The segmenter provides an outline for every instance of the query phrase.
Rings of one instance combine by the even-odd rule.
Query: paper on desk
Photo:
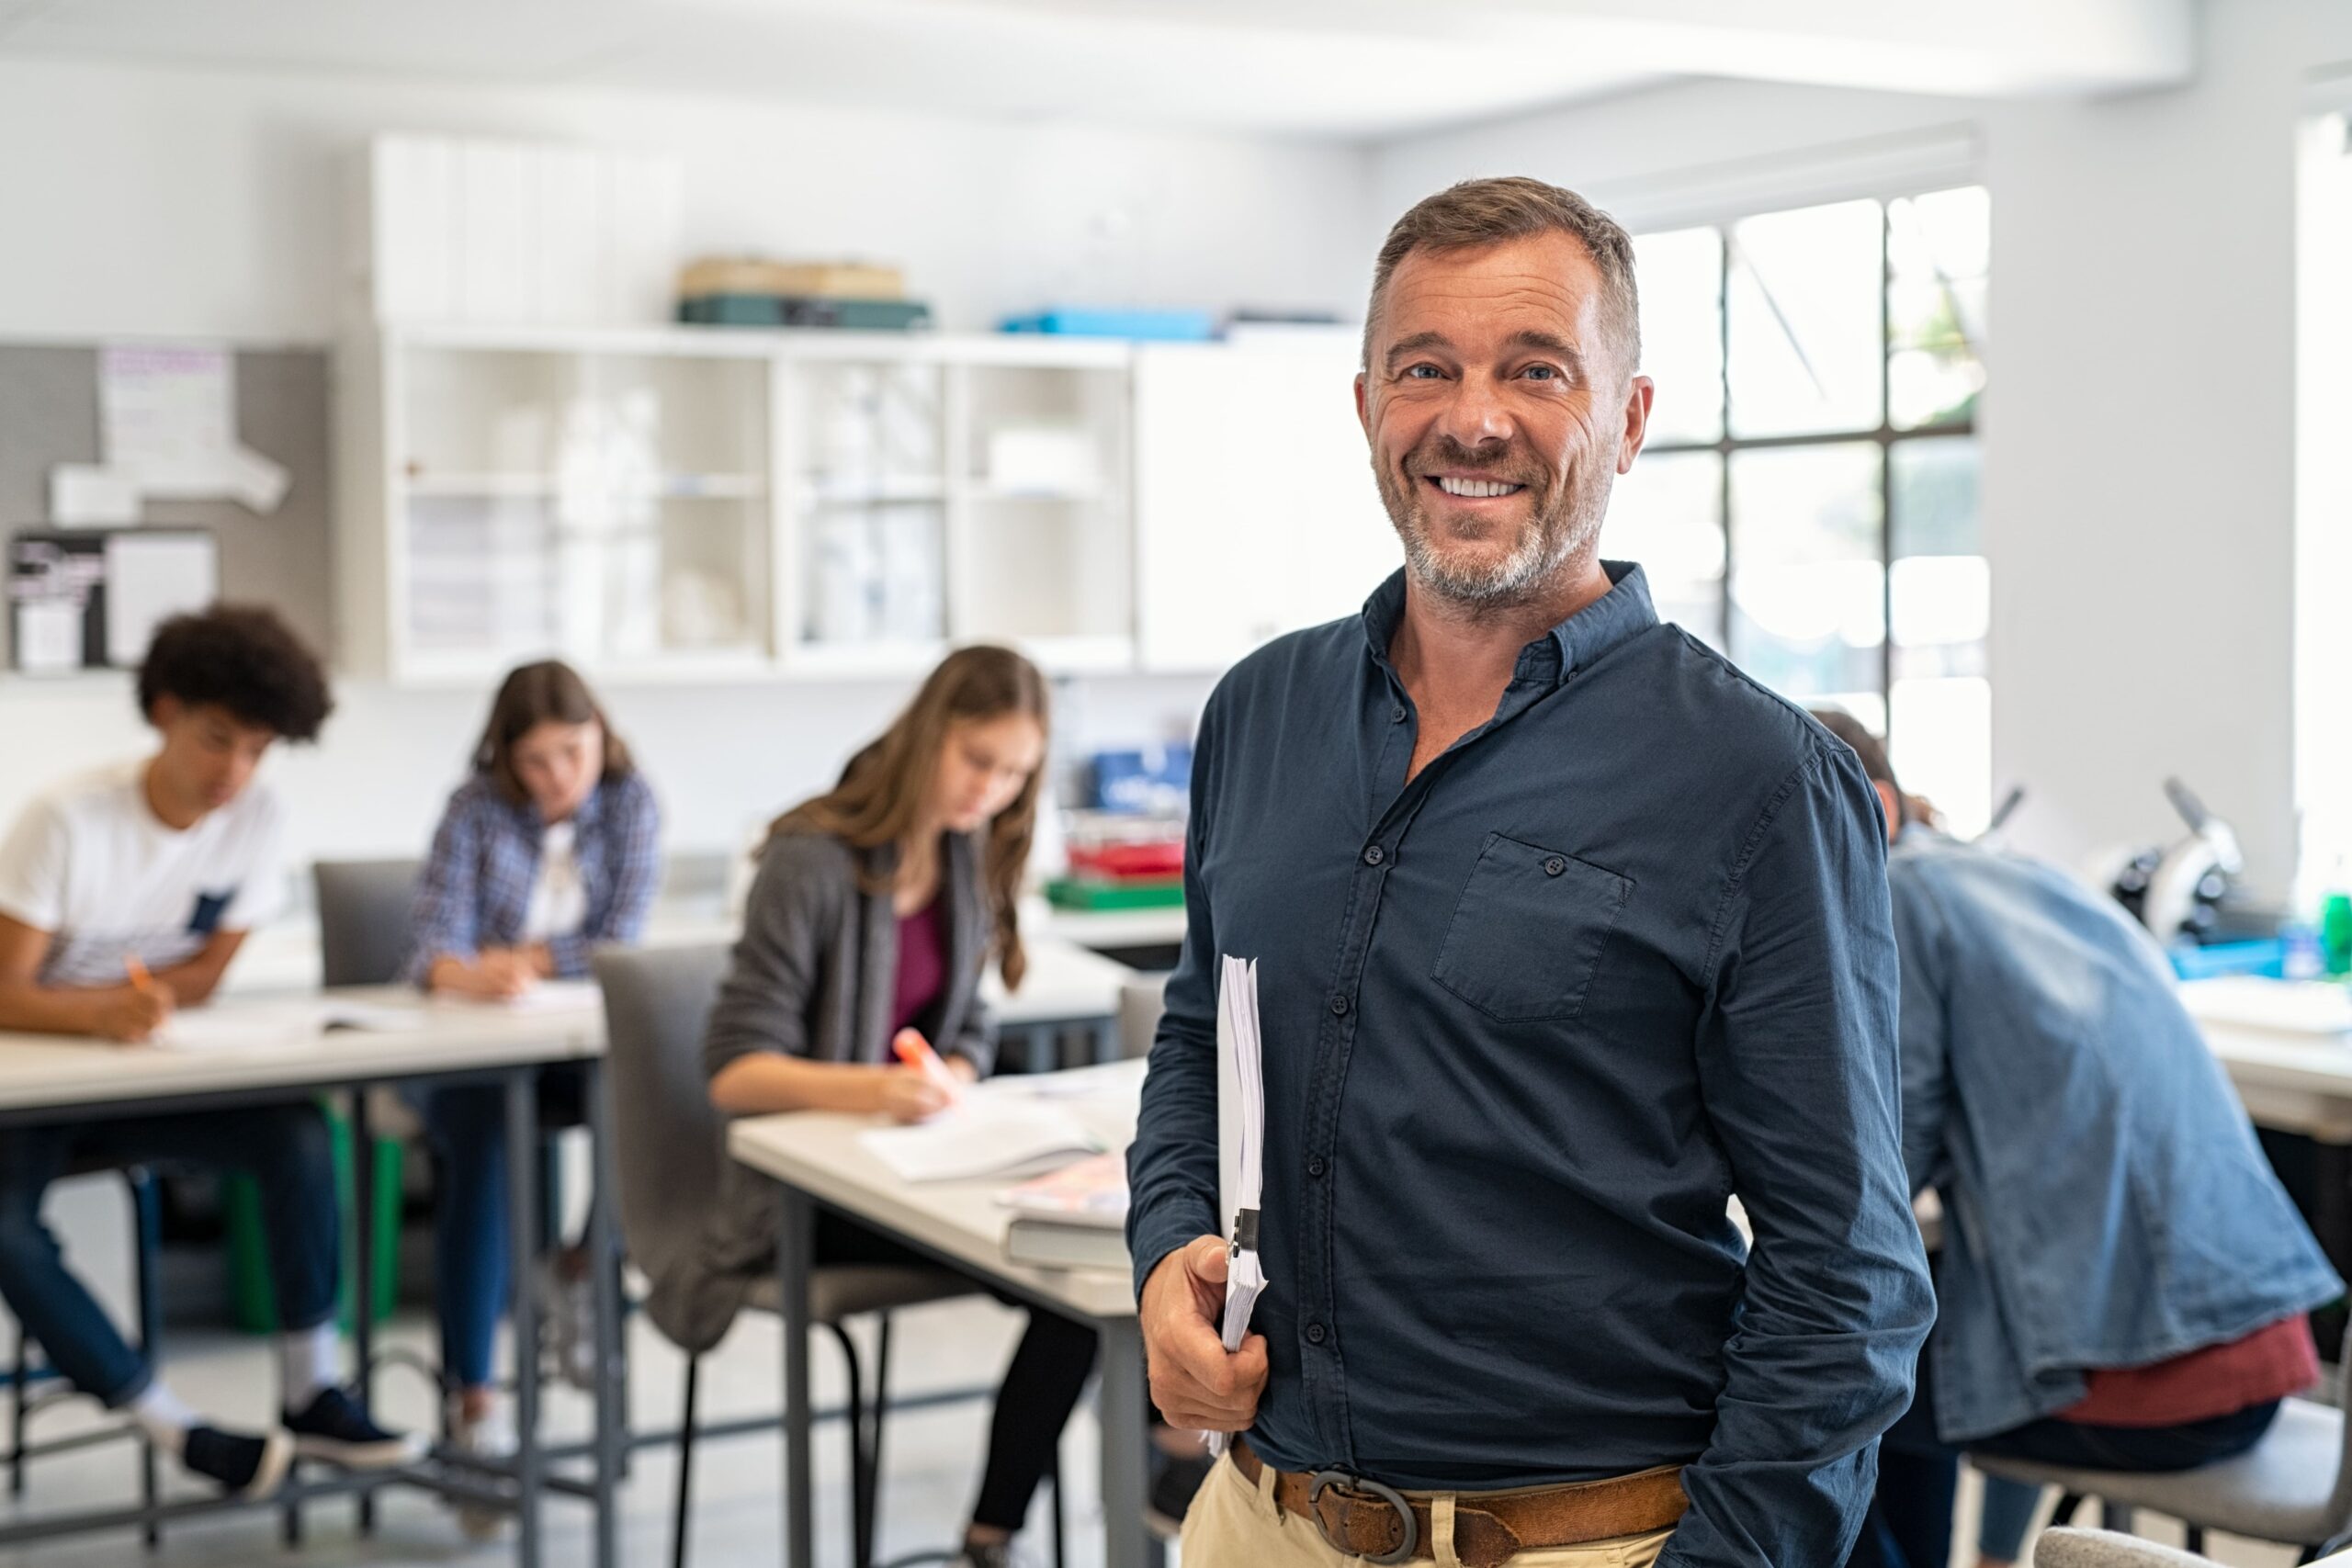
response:
[[[969,1095],[962,1103],[922,1123],[871,1130],[861,1135],[860,1143],[901,1179],[912,1182],[945,1181],[1031,1171],[1104,1151],[1102,1141],[1079,1118],[1061,1108],[1022,1097]]]
[[[187,1053],[258,1053],[296,1048],[316,1042],[332,1031],[363,1031],[370,1032],[405,1032],[424,1029],[427,1021],[419,1011],[348,1002],[300,998],[278,1001],[243,1001],[221,1009],[199,1008],[176,1011],[149,1043],[159,1048]]]
[[[502,1011],[523,1013],[564,1012],[595,1009],[601,1006],[601,993],[595,982],[588,979],[543,981],[514,998],[482,999],[453,997],[447,998],[459,1005],[481,1007]]]
[[[1227,1301],[1223,1320],[1223,1343],[1227,1352],[1238,1352],[1246,1337],[1255,1305],[1266,1284],[1257,1244],[1258,1213],[1261,1198],[1263,1154],[1263,1082],[1255,961],[1223,956],[1218,1003],[1218,1073],[1220,1215],[1230,1241]],[[1229,1445],[1229,1434],[1207,1434],[1209,1451],[1221,1455]]]

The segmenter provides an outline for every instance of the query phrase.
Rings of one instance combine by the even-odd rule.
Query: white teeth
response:
[[[1467,498],[1492,498],[1512,493],[1524,487],[1502,482],[1459,479],[1442,475],[1437,481],[1447,494]]]

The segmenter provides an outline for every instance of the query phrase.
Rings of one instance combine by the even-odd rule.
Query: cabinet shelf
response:
[[[411,472],[401,479],[401,487],[412,496],[437,499],[553,499],[565,493],[565,486],[556,475],[542,473],[462,473]],[[682,473],[662,475],[637,493],[657,500],[759,500],[767,496],[768,483],[763,475],[730,473]]]

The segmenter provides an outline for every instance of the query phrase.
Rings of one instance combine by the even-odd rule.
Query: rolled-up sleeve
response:
[[[1170,977],[1142,1094],[1136,1137],[1128,1156],[1131,1202],[1126,1233],[1137,1294],[1160,1260],[1199,1236],[1218,1232],[1218,1142],[1216,1026],[1218,955],[1210,905],[1203,878],[1204,849],[1210,823],[1209,781],[1214,767],[1216,702],[1213,698],[1196,738],[1184,866],[1186,930],[1177,966]]]
[[[1933,1320],[1933,1300],[1903,1164],[1897,1032],[1898,962],[1892,930],[1879,803],[1850,757],[1821,746],[1786,779],[1752,829],[1717,919],[1708,999],[1696,1046],[1703,1106],[1755,1230],[1709,1445],[1682,1475],[1691,1506],[1659,1559],[1660,1568],[1752,1568],[1842,1562],[1856,1536],[1875,1481],[1877,1439],[1908,1405],[1916,1357]]]

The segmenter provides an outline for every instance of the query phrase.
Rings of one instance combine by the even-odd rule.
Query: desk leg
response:
[[[521,1067],[505,1075],[504,1094],[510,1210],[511,1289],[515,1371],[517,1568],[540,1568],[539,1508],[542,1476],[539,1400],[540,1351],[537,1292],[533,1289],[537,1239],[537,1189],[539,1178],[535,1070]]]
[[[1144,1524],[1149,1442],[1144,1353],[1137,1320],[1128,1316],[1099,1324],[1101,1488],[1104,1519],[1106,1568],[1159,1568],[1164,1562],[1164,1551]]]
[[[374,1334],[376,1219],[375,1161],[368,1103],[369,1091],[364,1085],[351,1092],[348,1127],[353,1172],[355,1257],[353,1278],[353,1346],[356,1385],[360,1405],[374,1414]],[[376,1494],[371,1490],[360,1495],[357,1510],[358,1530],[363,1539],[374,1535],[376,1524]]]
[[[598,1371],[595,1392],[595,1568],[616,1568],[618,1559],[616,1489],[623,1456],[623,1416],[626,1379],[615,1211],[619,1198],[611,1141],[610,1079],[600,1062],[589,1062],[581,1069],[589,1075],[587,1098],[594,1179],[589,1216],[588,1252],[594,1289]]]
[[[812,1421],[808,1348],[811,1331],[809,1295],[815,1206],[808,1195],[785,1185],[777,1260],[783,1334],[785,1562],[787,1568],[813,1568]]]

